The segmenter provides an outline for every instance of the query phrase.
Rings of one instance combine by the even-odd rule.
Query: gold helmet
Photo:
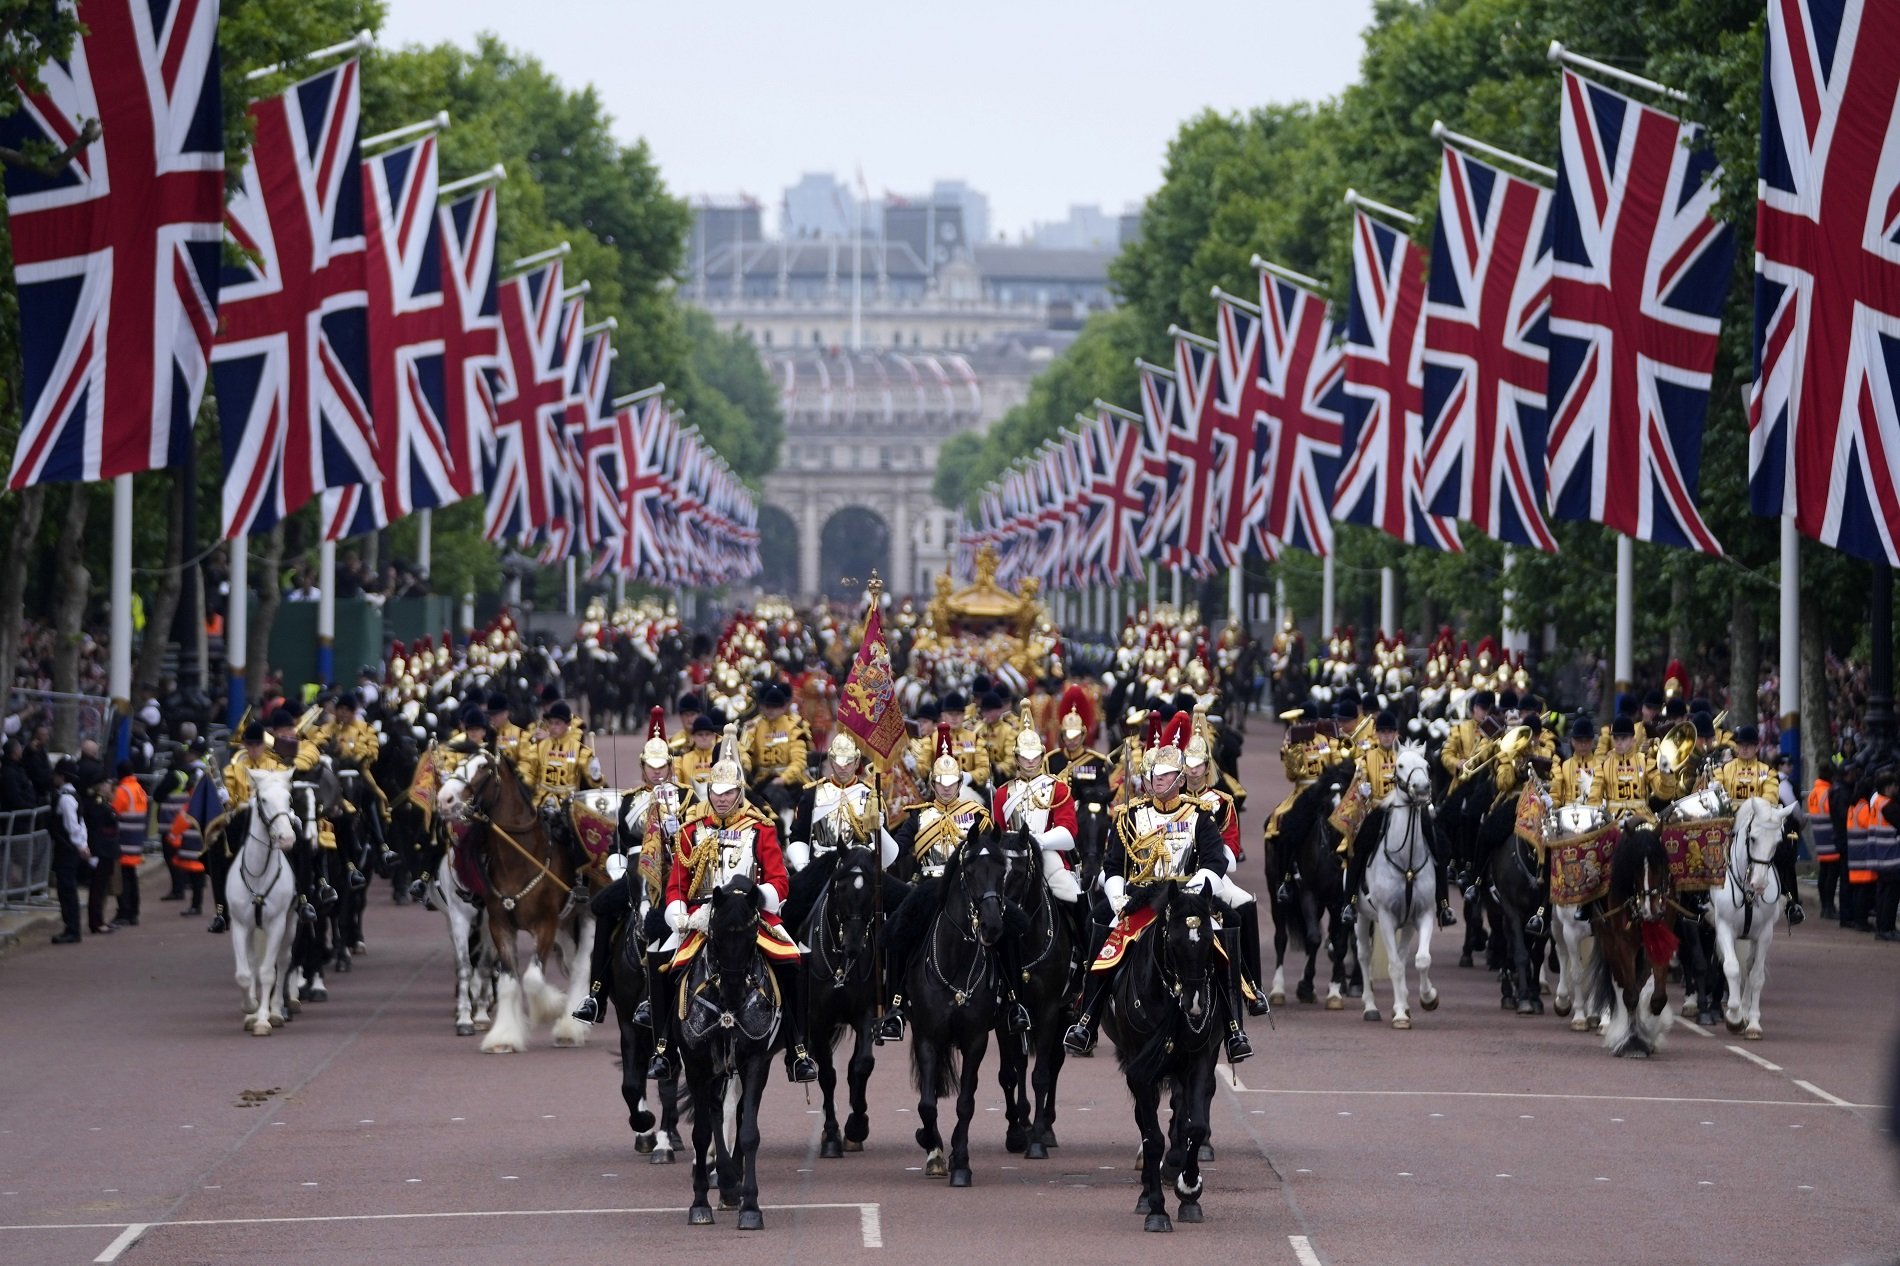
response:
[[[831,736],[826,750],[827,758],[832,764],[842,766],[856,763],[861,759],[862,753],[860,748],[848,731],[840,728]]]
[[[1185,754],[1183,750],[1191,728],[1191,719],[1186,712],[1177,712],[1164,726],[1147,752],[1145,761],[1146,771],[1150,777],[1163,772],[1180,772],[1183,768]]]
[[[744,779],[739,757],[737,724],[728,723],[723,731],[718,750],[718,758],[709,772],[708,787],[711,792],[718,793],[736,789],[743,785]]]
[[[665,767],[671,763],[671,754],[666,735],[664,708],[655,704],[650,711],[648,736],[641,750],[641,759],[644,764],[655,767]]]
[[[1028,699],[1023,699],[1020,709],[1020,726],[1015,739],[1014,750],[1018,761],[1037,761],[1044,756],[1046,749],[1037,727],[1031,703]]]
[[[1183,753],[1184,765],[1190,769],[1196,769],[1209,763],[1212,757],[1213,745],[1212,725],[1204,708],[1197,708],[1193,718],[1192,735],[1188,740]]]
[[[954,731],[950,721],[940,721],[936,732],[935,755],[931,768],[931,778],[962,778],[962,769],[957,757]]]

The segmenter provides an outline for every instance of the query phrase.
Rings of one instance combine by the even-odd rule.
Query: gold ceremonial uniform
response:
[[[973,729],[984,749],[984,759],[988,772],[986,776],[998,787],[1014,777],[1015,757],[1015,741],[1022,728],[1018,717],[1014,713],[1006,712],[995,721],[980,721]]]
[[[511,721],[504,721],[500,725],[491,727],[491,743],[498,753],[507,757],[519,766],[523,758],[524,749],[528,748],[532,742],[522,728]]]
[[[756,782],[769,778],[781,778],[792,787],[803,788],[807,779],[807,762],[811,735],[804,721],[788,711],[777,718],[760,716],[746,729],[740,744],[744,770],[749,781]]]
[[[267,742],[255,757],[249,748],[240,751],[223,769],[223,780],[228,804],[235,808],[248,806],[252,796],[250,772],[254,770],[276,771],[289,770],[291,766],[279,758],[273,748]]]
[[[1448,774],[1456,776],[1466,761],[1478,750],[1480,739],[1477,720],[1468,717],[1455,723],[1441,748],[1441,764]]]
[[[1751,797],[1766,800],[1771,806],[1779,803],[1780,777],[1772,767],[1758,759],[1748,760],[1737,758],[1722,765],[1714,773],[1714,781],[1723,787],[1732,802],[1738,807],[1743,800]]]
[[[1555,767],[1547,789],[1553,807],[1577,803],[1585,798],[1585,784],[1594,781],[1597,759],[1587,752],[1579,751],[1561,762]]]
[[[360,718],[355,718],[346,724],[335,727],[328,727],[327,742],[318,742],[319,747],[329,747],[335,757],[355,764],[365,770],[375,762],[380,752],[380,740],[374,728]]]
[[[1362,750],[1358,757],[1359,779],[1370,786],[1371,799],[1375,804],[1391,792],[1394,783],[1396,767],[1396,754],[1375,743]]]
[[[1646,820],[1654,819],[1647,802],[1653,785],[1653,774],[1647,756],[1633,748],[1628,754],[1618,755],[1613,751],[1598,762],[1593,773],[1592,783],[1585,801],[1589,804],[1603,806],[1613,815],[1630,812]]]
[[[693,796],[703,798],[706,787],[710,780],[712,767],[716,762],[718,753],[716,747],[705,751],[690,748],[679,754],[673,763],[673,777],[675,782]]]
[[[550,736],[523,748],[517,762],[521,775],[534,788],[537,807],[565,798],[576,791],[601,786],[601,778],[597,758],[576,729],[571,728],[559,737]]]
[[[988,745],[982,736],[979,725],[962,723],[955,726],[954,743],[959,766],[978,785],[987,787],[991,782],[993,771]]]
[[[990,810],[977,800],[962,796],[945,805],[934,800],[903,806],[899,820],[891,829],[893,836],[907,853],[922,877],[939,876],[972,830],[993,828]]]

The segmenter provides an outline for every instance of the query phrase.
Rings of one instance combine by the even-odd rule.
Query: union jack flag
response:
[[[449,504],[458,498],[445,395],[447,324],[451,315],[445,303],[443,246],[436,204],[438,183],[436,139],[431,136],[369,158],[363,163],[369,314],[371,412],[377,439],[380,481],[324,492],[327,539],[336,540],[374,530],[415,511]]]
[[[1264,271],[1260,274],[1261,310],[1258,351],[1253,363],[1255,389],[1265,423],[1264,446],[1253,465],[1256,486],[1248,496],[1257,503],[1264,494],[1264,509],[1250,510],[1247,520],[1257,524],[1255,550],[1271,558],[1275,541],[1322,556],[1332,552],[1331,509],[1344,429],[1344,357],[1335,343],[1326,301],[1305,288]]]
[[[226,229],[247,258],[224,269],[218,338],[213,357],[224,453],[223,528],[227,537],[262,532],[324,490],[378,480],[377,445],[371,417],[368,325],[359,132],[358,62],[351,60],[250,107],[257,136],[238,191],[227,208]]]
[[[1792,516],[1799,532],[1861,558],[1900,566],[1900,488],[1896,488],[1896,463],[1900,463],[1900,410],[1896,410],[1894,352],[1900,320],[1900,91],[1900,5],[1852,0],[1784,0],[1769,6],[1756,237],[1755,381],[1750,403],[1751,503],[1756,514]]]
[[[565,353],[561,264],[557,258],[507,281],[500,289],[500,345],[496,401],[496,448],[493,466],[484,475],[488,495],[484,534],[491,541],[529,541],[551,526],[565,489],[566,448],[563,433],[570,375]]]
[[[1277,556],[1276,544],[1264,533],[1268,491],[1265,465],[1271,443],[1271,427],[1259,364],[1261,352],[1261,312],[1252,306],[1224,293],[1217,300],[1217,370],[1212,406],[1216,452],[1214,505],[1222,562],[1228,564],[1250,552],[1271,559]]]
[[[1140,397],[1142,425],[1142,457],[1145,504],[1139,553],[1143,559],[1166,562],[1168,555],[1164,526],[1170,502],[1178,490],[1169,483],[1168,443],[1175,406],[1176,386],[1172,373],[1144,363],[1139,368]]]
[[[1553,517],[1600,522],[1632,538],[1722,553],[1697,508],[1702,432],[1733,253],[1731,232],[1712,217],[1716,163],[1695,127],[1567,71],[1563,78],[1561,156],[1555,205],[1550,353],[1548,473]]]
[[[224,164],[215,0],[87,0],[76,7],[86,33],[75,39],[70,59],[40,67],[43,90],[22,91],[17,110],[0,122],[0,143],[14,149],[37,140],[62,153],[79,141],[85,119],[99,120],[99,135],[50,175],[9,163],[5,174],[23,365],[21,424],[9,480],[11,488],[58,481],[96,481],[182,462],[203,391],[217,299]]]
[[[580,461],[579,493],[576,516],[580,547],[589,550],[605,544],[611,548],[619,532],[620,442],[611,401],[610,374],[614,353],[608,332],[604,329],[584,337],[577,366],[576,392],[567,405],[568,442],[578,453]]]
[[[661,424],[667,412],[663,397],[656,396],[629,404],[615,412],[615,425],[622,452],[621,459],[627,476],[619,488],[618,570],[627,576],[650,580],[662,579],[665,569],[658,526],[657,504],[665,494],[660,448]]]
[[[1409,543],[1457,553],[1463,549],[1454,520],[1425,512],[1422,500],[1422,367],[1425,272],[1422,254],[1404,232],[1356,210],[1353,225],[1353,269],[1345,345],[1345,462],[1335,487],[1334,516],[1337,521],[1366,524]]]
[[[1175,338],[1173,388],[1166,418],[1166,455],[1168,496],[1162,510],[1159,543],[1166,563],[1200,576],[1215,569],[1219,553],[1218,534],[1213,524],[1217,485],[1218,446],[1209,423],[1219,370],[1217,349],[1210,345],[1179,335]]]
[[[1103,413],[1094,426],[1096,472],[1090,486],[1097,508],[1089,554],[1103,581],[1110,583],[1141,576],[1140,535],[1148,511],[1149,493],[1143,457],[1141,425],[1125,418]]]
[[[1427,510],[1472,522],[1495,539],[1554,552],[1557,547],[1544,519],[1548,317],[1551,277],[1549,191],[1477,160],[1448,145],[1444,148],[1427,295],[1423,387],[1426,439],[1424,461]]]
[[[439,208],[445,302],[444,409],[457,496],[470,496],[484,492],[483,470],[495,460],[496,432],[495,376],[499,373],[501,337],[496,267],[496,190],[490,185]]]

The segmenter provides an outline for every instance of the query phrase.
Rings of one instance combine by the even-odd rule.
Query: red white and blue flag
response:
[[[1213,345],[1178,334],[1174,341],[1174,376],[1171,406],[1167,414],[1166,452],[1168,496],[1162,514],[1160,542],[1165,562],[1199,576],[1217,569],[1220,549],[1214,524],[1219,448],[1210,424],[1219,372],[1218,353]]]
[[[1896,409],[1896,377],[1900,375],[1900,8],[1887,0],[1781,0],[1769,6],[1756,234],[1755,381],[1750,403],[1751,503],[1757,514],[1792,516],[1799,532],[1861,558],[1900,566],[1900,409]]]
[[[1254,524],[1248,550],[1272,558],[1281,544],[1323,556],[1331,553],[1333,542],[1331,512],[1344,432],[1344,357],[1335,340],[1327,302],[1315,292],[1264,270],[1260,275],[1261,311],[1257,352],[1253,360],[1253,392],[1263,424],[1262,446],[1250,468],[1248,523]]]
[[[477,495],[484,492],[483,471],[495,461],[496,431],[495,379],[499,371],[501,338],[496,263],[496,192],[491,184],[438,208],[443,263],[444,327],[445,347],[443,385],[444,412],[457,496]]]
[[[1463,550],[1454,519],[1426,513],[1423,504],[1423,318],[1425,271],[1422,253],[1406,234],[1358,209],[1353,220],[1353,273],[1346,328],[1344,460],[1334,491],[1335,520],[1368,525],[1408,543],[1454,552]]]
[[[1173,373],[1144,362],[1139,366],[1140,410],[1142,421],[1142,456],[1145,505],[1139,553],[1143,559],[1164,563],[1170,561],[1164,526],[1170,503],[1178,490],[1169,481],[1168,447],[1177,392]]]
[[[1130,419],[1105,413],[1096,420],[1094,449],[1098,467],[1090,491],[1098,506],[1090,555],[1104,581],[1111,583],[1142,576],[1140,539],[1151,496],[1144,463],[1142,426]]]
[[[578,530],[577,548],[589,553],[602,546],[612,551],[619,532],[620,442],[611,401],[610,375],[614,355],[608,330],[603,329],[584,336],[576,371],[576,392],[569,402],[567,424],[570,444],[578,453],[580,464],[579,496],[575,519]]]
[[[565,355],[561,265],[558,259],[525,271],[499,287],[501,339],[496,394],[496,450],[493,464],[486,474],[487,504],[485,535],[491,541],[529,542],[550,526],[564,491],[566,450],[563,432],[571,374]]]
[[[213,357],[224,453],[223,529],[226,536],[260,533],[325,490],[379,479],[376,439],[370,411],[370,367],[359,131],[359,66],[353,59],[250,106],[257,136],[238,191],[227,206],[226,229],[245,257],[224,269],[220,301],[220,329]]]
[[[667,411],[663,397],[657,394],[618,409],[614,418],[626,476],[619,489],[618,571],[633,578],[658,579],[664,575],[664,557],[658,523],[658,504],[665,494],[660,448],[661,424]]]
[[[13,488],[58,481],[96,481],[181,463],[202,396],[215,321],[225,192],[216,0],[84,0],[76,9],[86,33],[75,38],[70,58],[40,67],[41,89],[21,88],[16,110],[0,121],[0,143],[15,151],[35,141],[62,155],[80,141],[85,119],[98,120],[99,134],[50,174],[8,163],[5,177],[22,353],[21,425],[8,484]]]
[[[1551,268],[1548,190],[1506,173],[1447,145],[1444,149],[1427,293],[1423,388],[1426,433],[1424,471],[1427,510],[1469,521],[1495,539],[1554,552],[1557,547],[1544,518],[1546,405]]]
[[[1548,474],[1552,517],[1599,522],[1632,538],[1719,554],[1722,550],[1697,509],[1703,429],[1733,255],[1732,232],[1713,217],[1717,165],[1697,128],[1566,70],[1562,90],[1561,158],[1553,219],[1554,272],[1550,329]]]

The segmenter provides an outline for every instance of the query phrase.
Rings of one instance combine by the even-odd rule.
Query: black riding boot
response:
[[[1026,1033],[1031,1027],[1031,1018],[1018,993],[1024,983],[1019,955],[1021,940],[1014,936],[1004,936],[997,946],[1001,991],[999,1019],[1003,1031],[1007,1033]]]
[[[228,830],[216,845],[205,845],[204,859],[213,907],[213,915],[207,928],[212,934],[222,934],[228,931],[228,919],[225,904],[225,885],[230,867],[229,834]],[[182,913],[187,916],[200,913],[200,908],[195,904]]]
[[[600,1023],[605,1011],[601,996],[611,975],[614,935],[624,919],[632,913],[632,890],[624,875],[591,899],[589,909],[595,920],[594,935],[590,958],[588,996],[573,1013],[574,1018],[590,1024]]]
[[[651,977],[651,992],[655,1001],[653,1016],[657,1041],[647,1071],[648,1079],[658,1082],[673,1077],[675,1066],[669,1049],[677,1027],[677,1011],[675,991],[683,986],[671,973],[664,971],[657,963]]]
[[[1269,1013],[1270,1008],[1260,984],[1262,970],[1257,902],[1249,902],[1236,912],[1243,979],[1242,993],[1246,1012],[1252,1016],[1263,1016]]]
[[[1238,1064],[1251,1056],[1253,1051],[1244,1029],[1245,1009],[1242,1004],[1241,968],[1237,928],[1224,926],[1219,933],[1221,944],[1226,956],[1226,969],[1220,982],[1225,998],[1228,1017],[1228,1031],[1224,1043],[1230,1064]]]
[[[1064,1045],[1072,1054],[1089,1055],[1094,1048],[1100,1021],[1100,1012],[1106,995],[1113,982],[1116,969],[1111,968],[1098,971],[1090,970],[1077,1017],[1065,1032]]]
[[[785,1035],[785,1046],[788,1078],[795,1083],[815,1082],[819,1074],[818,1065],[806,1048],[806,1025],[808,1002],[804,973],[799,962],[774,960],[771,966],[783,1003],[781,1012]]]
[[[1430,824],[1437,905],[1437,919],[1440,927],[1456,926],[1457,920],[1450,903],[1450,868],[1447,860],[1450,853],[1450,843],[1447,835],[1440,826],[1434,812]]]
[[[1284,905],[1293,899],[1294,870],[1293,845],[1282,831],[1266,837],[1264,841],[1272,859],[1274,870],[1281,876],[1272,898],[1278,903]]]
[[[1786,909],[1790,927],[1804,922],[1805,914],[1799,900],[1798,882],[1796,874],[1797,846],[1794,837],[1784,835],[1776,854],[1775,867],[1780,887],[1787,900]]]

